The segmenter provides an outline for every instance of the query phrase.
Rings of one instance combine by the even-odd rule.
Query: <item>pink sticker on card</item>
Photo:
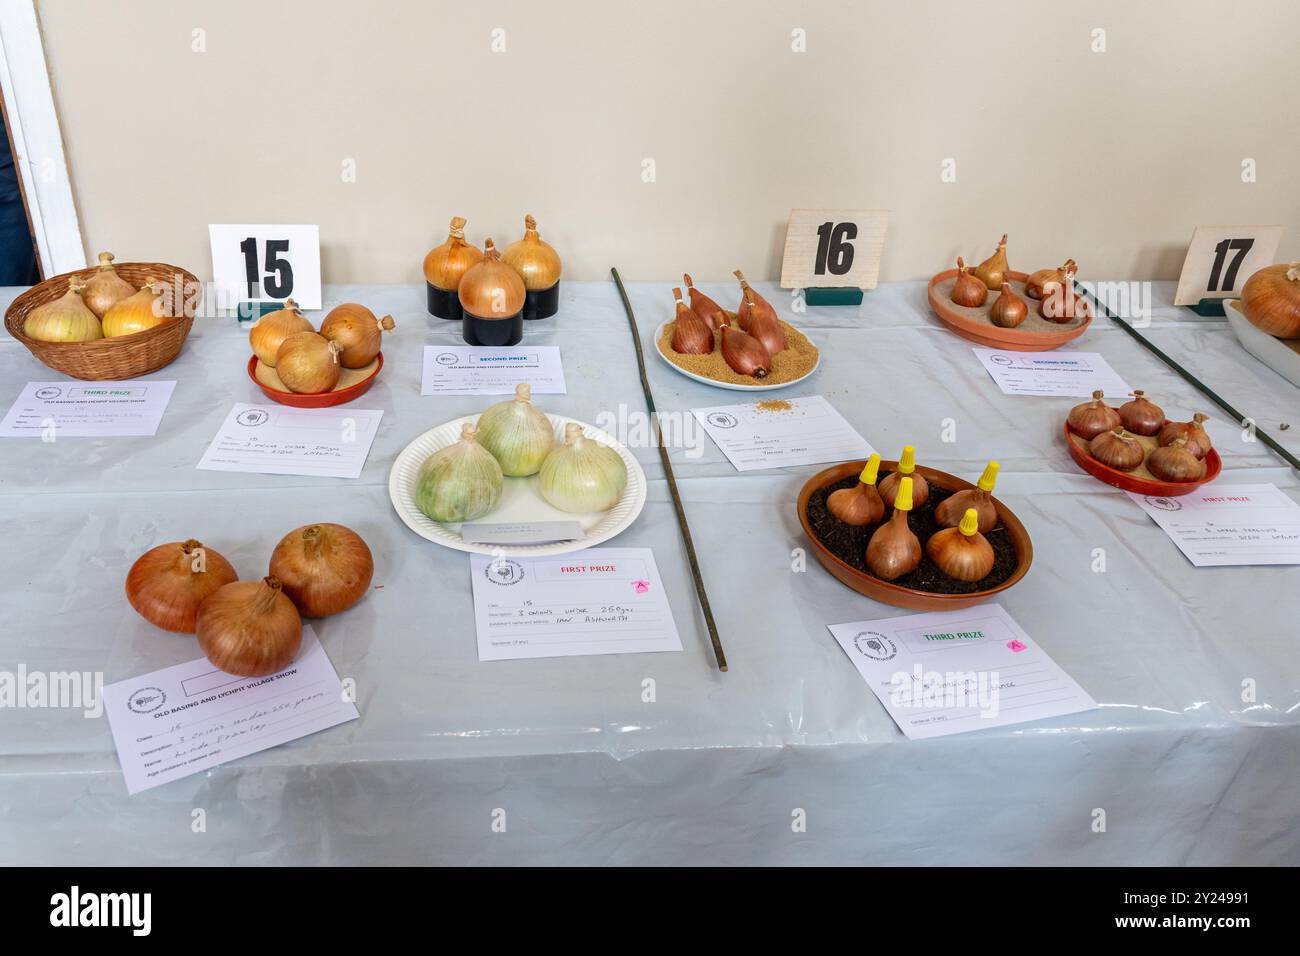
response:
[[[1017,639],[1013,639],[1007,643],[1007,647],[1014,652],[1019,652],[1027,649],[1027,645],[1026,645]]]
[[[637,580],[632,582],[634,589],[637,594],[643,594],[648,593],[650,586],[649,582],[644,580]]]

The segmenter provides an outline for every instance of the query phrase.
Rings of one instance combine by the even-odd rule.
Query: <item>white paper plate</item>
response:
[[[414,502],[415,481],[420,467],[430,455],[460,439],[463,424],[477,422],[478,415],[461,417],[427,431],[408,444],[398,455],[390,473],[389,487],[391,500],[400,518],[418,535],[443,546],[462,551],[503,556],[538,556],[562,554],[588,548],[611,539],[632,524],[643,508],[647,492],[647,481],[643,469],[628,449],[603,430],[564,416],[548,414],[559,440],[570,421],[582,425],[584,436],[616,450],[627,467],[627,484],[620,500],[609,511],[586,514],[573,514],[555,509],[544,501],[537,490],[538,476],[526,478],[505,478],[501,500],[493,511],[479,519],[479,523],[557,521],[578,521],[586,534],[579,540],[543,544],[508,546],[465,543],[460,536],[460,524],[436,522],[422,513]]]
[[[746,385],[723,382],[691,372],[677,365],[667,358],[658,347],[658,343],[668,322],[664,322],[658,326],[651,344],[652,350],[666,365],[682,375],[704,384],[724,389],[748,392],[777,390],[798,384],[816,372],[820,365],[821,354],[819,349],[816,363],[805,375],[787,382],[776,384],[764,384]]]
[[[1300,355],[1282,341],[1254,326],[1239,309],[1240,300],[1225,300],[1224,309],[1230,325],[1243,348],[1269,367],[1300,388]]]

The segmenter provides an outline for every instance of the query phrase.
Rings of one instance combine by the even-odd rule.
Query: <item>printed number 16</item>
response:
[[[239,248],[244,253],[246,278],[250,298],[259,298],[259,284],[264,288],[267,296],[274,299],[283,299],[291,295],[293,288],[293,273],[291,263],[281,255],[289,250],[289,240],[270,239],[266,241],[265,262],[265,277],[259,275],[256,237],[248,237],[241,242]]]
[[[856,224],[827,222],[818,227],[817,234],[819,238],[814,271],[815,275],[824,275],[828,271],[834,275],[845,275],[851,268],[854,256],[854,248],[851,243],[858,231]]]

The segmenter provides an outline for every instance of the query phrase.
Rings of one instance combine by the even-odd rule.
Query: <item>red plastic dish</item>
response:
[[[1072,458],[1082,469],[1094,477],[1117,488],[1135,493],[1160,497],[1174,497],[1188,494],[1200,486],[1213,480],[1219,476],[1222,466],[1221,459],[1216,450],[1211,448],[1205,456],[1206,471],[1204,477],[1194,482],[1169,482],[1145,478],[1111,468],[1093,458],[1073,440],[1068,421],[1064,426],[1064,436]]]
[[[320,408],[334,406],[346,403],[365,393],[371,386],[384,366],[382,352],[377,355],[377,364],[375,370],[366,378],[345,388],[323,393],[303,394],[277,390],[266,385],[256,378],[256,369],[258,360],[256,356],[251,356],[246,370],[250,378],[268,397],[277,402],[289,406],[303,408]]]

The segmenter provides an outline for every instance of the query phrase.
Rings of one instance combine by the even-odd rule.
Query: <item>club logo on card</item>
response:
[[[855,649],[864,656],[877,661],[886,661],[895,657],[897,650],[895,643],[888,637],[878,632],[859,632],[853,639]]]
[[[34,394],[37,399],[46,400],[51,400],[57,398],[62,394],[62,390],[56,386],[48,386],[37,390]]]
[[[444,352],[437,355],[435,359],[438,365],[447,366],[451,366],[456,364],[457,360],[457,356],[452,353],[448,353]]]
[[[1014,360],[1012,357],[1002,354],[994,354],[990,356],[990,362],[1004,366],[1010,366],[1014,364]]]
[[[248,409],[239,413],[236,417],[235,421],[244,426],[255,427],[265,423],[269,419],[269,415],[264,409]]]
[[[138,690],[130,695],[127,701],[128,709],[135,713],[142,714],[151,712],[159,708],[166,700],[166,693],[159,688],[150,686]]]
[[[521,582],[525,574],[523,566],[514,560],[499,558],[490,563],[485,569],[485,576],[491,583],[501,586],[511,586]]]
[[[707,421],[712,425],[719,428],[734,428],[738,423],[738,419],[734,416],[728,413],[722,412],[712,412],[707,417]]]
[[[1180,511],[1184,505],[1176,499],[1162,496],[1145,496],[1144,499],[1151,507],[1161,510],[1171,512]]]

